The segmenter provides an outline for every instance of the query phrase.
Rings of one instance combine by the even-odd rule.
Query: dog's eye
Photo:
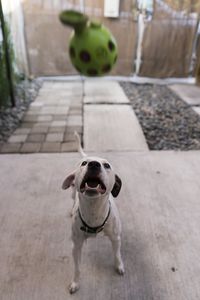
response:
[[[103,164],[106,169],[110,169],[112,167],[107,163],[105,163]]]
[[[82,166],[83,166],[87,165],[87,161],[83,161],[81,165]]]

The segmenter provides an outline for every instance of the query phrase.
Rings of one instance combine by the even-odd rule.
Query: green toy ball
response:
[[[108,29],[99,22],[88,21],[88,17],[81,13],[72,10],[62,11],[59,17],[62,23],[69,26],[73,27],[74,31],[70,39],[69,48],[69,53],[71,61],[73,65],[79,73],[88,76],[101,76],[111,71],[117,60],[118,53],[116,41]]]

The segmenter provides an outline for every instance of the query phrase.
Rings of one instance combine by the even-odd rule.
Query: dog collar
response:
[[[109,210],[107,215],[102,225],[95,227],[91,227],[84,221],[82,217],[79,208],[78,210],[79,216],[83,225],[83,226],[80,227],[80,231],[81,230],[87,233],[96,234],[102,231],[103,230],[106,223],[110,215],[111,207],[110,201],[109,203]]]

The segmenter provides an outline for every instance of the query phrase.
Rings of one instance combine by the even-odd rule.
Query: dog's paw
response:
[[[123,263],[119,265],[116,267],[116,269],[117,273],[122,276],[123,276],[125,272]]]
[[[70,294],[73,294],[78,291],[79,287],[79,284],[75,282],[72,282],[69,287],[69,290]]]

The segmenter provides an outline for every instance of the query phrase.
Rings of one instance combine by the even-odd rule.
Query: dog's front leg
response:
[[[121,240],[120,235],[116,235],[118,236],[109,236],[109,238],[111,241],[113,249],[115,262],[115,266],[117,271],[120,275],[123,275],[124,273],[124,266],[121,256]]]
[[[73,248],[72,252],[74,261],[74,274],[73,279],[69,287],[69,290],[71,294],[76,292],[79,288],[80,273],[80,269],[81,253],[82,248],[84,239],[73,238]]]

